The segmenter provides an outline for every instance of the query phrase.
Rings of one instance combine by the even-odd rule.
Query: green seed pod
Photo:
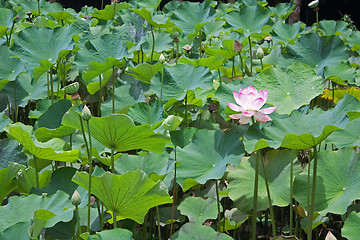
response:
[[[319,2],[319,0],[315,0],[311,2],[308,4],[308,7],[312,8],[316,8],[318,6]]]
[[[67,93],[72,94],[78,91],[79,89],[79,83],[77,82],[75,82],[71,84],[64,87],[64,89]]]
[[[87,106],[86,105],[83,107],[82,116],[83,120],[88,121],[90,120],[92,116],[91,112]]]
[[[77,190],[75,190],[72,196],[71,200],[73,205],[77,206],[81,204],[81,197]]]

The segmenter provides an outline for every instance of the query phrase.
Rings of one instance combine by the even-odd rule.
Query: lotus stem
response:
[[[239,58],[241,65],[241,69],[243,77],[245,75],[244,72],[243,62],[242,57],[240,51],[239,54]]]
[[[96,199],[97,208],[98,212],[99,220],[100,229],[102,232],[103,228],[103,217],[101,213],[100,205],[99,200],[97,197]]]
[[[7,39],[7,46],[10,47],[11,41],[12,36],[15,23],[13,20],[13,22],[10,30],[9,37]],[[7,38],[7,35],[6,36]]]
[[[15,104],[14,109],[15,112],[13,118],[15,123],[16,121],[17,123],[18,115],[18,111],[16,92],[16,81],[13,81],[14,88],[13,86],[14,92],[14,106]]]
[[[158,235],[158,239],[160,240],[162,239],[161,237],[161,233],[160,218],[159,210],[158,206],[156,206],[157,220]]]
[[[33,156],[34,165],[35,175],[36,183],[36,187],[38,188],[40,187],[39,182],[39,177],[38,173],[37,160],[35,156]]]
[[[111,148],[111,173],[115,174],[114,159],[114,148]]]
[[[79,210],[77,204],[75,207],[75,213],[77,221],[77,228],[78,228],[77,232],[77,236],[80,236],[82,234],[81,227],[80,219],[79,214]]]
[[[50,90],[50,85],[49,76],[49,72],[47,72],[47,98],[50,98],[49,94]]]
[[[101,11],[103,9],[104,1],[105,0],[102,0],[101,3]]]
[[[115,111],[115,68],[113,65],[113,81],[112,96],[112,112],[114,115]]]
[[[175,157],[174,172],[173,189],[173,194],[171,216],[170,233],[170,237],[172,236],[173,228],[174,212],[176,197],[177,194],[176,189],[176,147],[175,145],[174,150]]]
[[[40,0],[38,0],[38,5],[37,3],[38,8],[38,12],[39,16],[41,15],[40,4]]]
[[[233,56],[232,61],[232,80],[234,80],[235,66],[235,60]]]
[[[252,58],[252,52],[251,39],[249,35],[248,37],[250,52],[250,71],[252,75],[252,65],[253,67]]]
[[[318,10],[320,9],[316,8],[315,10],[316,14],[316,33],[318,33],[319,19],[318,14]]]
[[[307,229],[312,229],[312,227],[310,227],[311,223],[310,216],[309,218],[310,212],[310,182],[311,176],[310,178],[311,169],[310,160],[311,162],[311,157],[310,155],[312,154],[309,154],[308,171],[307,188],[307,211],[308,209],[307,215],[308,219],[307,220]],[[309,230],[306,231],[309,232]]]
[[[87,122],[88,135],[89,141],[89,149],[88,153],[89,167],[89,184],[88,201],[88,220],[87,230],[90,234],[90,212],[91,208],[90,204],[91,198],[91,186],[92,180],[91,182],[92,176],[92,144],[90,128],[89,120],[85,121]]]
[[[252,228],[252,238],[250,239],[255,240],[256,238],[256,229],[257,211],[257,207],[258,189],[258,181],[259,163],[259,157],[260,153],[258,151],[256,154],[255,173],[254,187],[253,206],[253,214],[251,219],[252,223],[251,222]]]
[[[140,46],[140,50],[142,55],[141,63],[143,63],[144,59],[144,53],[142,47],[143,46]]]
[[[291,161],[290,170],[290,202],[289,200],[290,204],[290,226],[289,235],[292,235],[293,233],[293,160]]]
[[[220,219],[221,221],[220,216],[220,203],[219,192],[218,187],[219,189],[218,182],[219,181],[215,180],[216,190],[217,203],[218,217],[218,222],[217,226],[219,233],[220,231]]]
[[[53,105],[54,101],[54,94],[53,83],[52,70],[52,66],[49,71],[50,76],[51,90],[51,102]]]
[[[178,60],[179,50],[179,43],[177,40],[176,45],[177,49],[176,54],[176,66],[178,64]]]
[[[187,128],[188,126],[188,119],[187,114],[188,116],[187,102],[187,94],[186,92],[185,101],[185,124]]]
[[[100,89],[99,87],[99,101],[98,105],[99,103],[98,112],[98,116],[101,117],[101,111],[102,95],[102,90],[101,92],[102,87],[102,83],[101,74],[99,76]]]
[[[308,227],[308,238],[306,239],[311,240],[312,238],[312,230],[313,216],[315,201],[316,185],[317,167],[317,162],[318,158],[317,155],[317,151],[316,146],[313,147],[314,155],[314,163],[313,174],[312,191],[311,206],[309,216],[310,220],[309,221],[310,225]]]
[[[272,204],[270,192],[267,176],[265,167],[265,163],[264,159],[262,155],[262,151],[260,149],[259,151],[260,157],[262,161],[262,165],[263,169],[264,177],[266,188],[269,204],[270,212],[272,223],[273,240],[274,238],[275,240],[277,235],[276,232],[276,226],[274,210]]]
[[[164,71],[164,66],[162,66],[161,79],[161,88],[160,99],[160,103],[162,103],[163,89],[163,85]]]
[[[263,62],[261,58],[260,61],[262,69],[264,69],[263,64]]]
[[[116,214],[115,210],[114,212],[113,210],[113,229],[117,228]]]
[[[151,24],[151,31],[153,43],[152,48],[151,57],[150,62],[152,65],[153,61],[153,55],[155,47],[155,39],[154,34],[153,27]]]
[[[218,69],[219,81],[219,82],[221,86],[222,81],[219,68]]]

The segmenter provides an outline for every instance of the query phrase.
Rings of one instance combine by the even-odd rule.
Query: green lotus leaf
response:
[[[231,210],[225,210],[224,214],[225,222],[225,229],[224,226],[220,226],[222,231],[224,231],[236,229],[242,225],[248,217],[249,216],[241,212],[236,208],[232,208]]]
[[[260,34],[265,26],[270,24],[270,18],[269,16],[270,10],[266,8],[256,5],[254,6],[247,6],[243,7],[238,11],[232,11],[223,16],[225,17],[227,23],[233,28],[243,34],[247,37],[249,36],[256,37]]]
[[[20,6],[23,11],[28,12],[37,13],[38,9],[38,1],[28,0],[12,0],[8,1],[13,7]],[[63,8],[61,4],[56,2],[54,3],[49,2],[45,0],[39,0],[40,7],[42,15],[43,14],[47,14],[51,12],[55,13],[56,12],[63,11]]]
[[[213,20],[207,23],[203,28],[203,29],[206,34],[208,38],[215,37],[217,37],[225,33],[223,26],[225,23],[226,22],[221,19],[217,20]],[[218,14],[218,10],[217,8],[217,12]]]
[[[143,83],[150,84],[151,80],[152,77],[163,68],[163,67],[161,63],[159,63],[152,65],[148,63],[147,63],[138,64],[138,65],[134,67],[129,67],[128,70],[127,74],[134,76],[137,79],[143,82]]]
[[[120,61],[123,57],[127,56],[126,42],[121,35],[113,34],[105,34],[100,37],[87,41],[84,47],[77,52],[75,58],[75,62],[81,70],[86,70],[91,62],[94,61],[100,63],[111,63],[115,64],[113,59],[116,59]],[[102,73],[101,71],[98,75]],[[111,58],[108,60],[106,59]]]
[[[338,148],[350,148],[359,147],[360,145],[360,140],[359,136],[360,128],[360,118],[350,121],[346,126],[346,128],[336,131],[332,134],[326,139],[326,143],[331,143],[335,144]]]
[[[334,109],[326,111],[319,109],[312,110],[306,115],[295,110],[288,118],[280,119],[274,119],[272,126],[265,127],[261,130],[255,126],[250,127],[244,139],[245,150],[250,153],[262,148],[269,147],[276,149],[282,147],[292,149],[310,149],[323,141],[333,132],[345,127],[349,119],[346,113],[352,111],[360,111],[360,102],[355,97],[346,94],[344,99],[339,102]]]
[[[118,12],[131,6],[127,3],[125,2],[121,2],[123,3],[114,3],[110,5],[106,5],[104,9],[100,10],[95,9],[94,13],[92,13],[92,17],[104,20],[112,20]]]
[[[1,139],[0,142],[0,160],[1,158],[0,165],[0,169],[3,169],[8,167],[10,163],[11,162],[15,162],[24,165],[26,165],[27,161],[27,158],[19,144],[16,140],[12,139]]]
[[[282,23],[279,21],[274,24],[272,28],[273,32],[272,36],[274,42],[278,42],[283,44],[286,45],[293,42],[298,36],[300,32],[301,26],[301,22],[298,22],[290,25],[285,23]]]
[[[309,104],[312,99],[322,93],[323,93],[323,81],[321,77],[316,75],[312,68],[305,64],[301,63],[292,63],[285,71],[279,68],[276,68],[272,66],[264,69],[256,78],[254,82],[254,87],[258,89],[268,89],[269,97],[267,101],[277,107],[276,111],[280,114],[290,114],[295,109],[297,109],[303,105]]]
[[[223,233],[216,232],[214,229],[208,226],[203,225],[195,223],[187,223],[181,227],[170,239],[173,240],[184,240],[188,239],[207,240],[228,240],[232,239],[231,237]]]
[[[360,38],[360,32],[358,31],[353,31],[349,37],[347,38],[345,38],[345,42],[350,46],[352,51],[357,51],[359,54],[360,46],[359,40]]]
[[[17,187],[16,182],[14,179],[16,176],[20,168],[20,165],[12,162],[10,162],[8,167],[3,169],[0,169],[0,199],[1,201]],[[1,223],[0,225],[1,227]]]
[[[184,56],[182,56],[179,60],[180,63],[189,64],[194,66],[195,68],[199,66],[203,66],[209,68],[209,70],[212,70],[217,69],[221,66],[222,66],[227,62],[225,58],[220,54],[218,55],[211,56],[207,58],[191,59],[187,58]]]
[[[53,139],[45,143],[41,143],[32,138],[30,134],[24,129],[24,125],[21,123],[19,123],[8,125],[5,129],[5,131],[22,145],[28,153],[37,158],[53,161],[74,162],[78,160],[80,152],[79,150],[62,151],[67,144],[61,139]]]
[[[53,129],[49,129],[45,127],[42,127],[35,130],[35,136],[38,141],[42,142],[46,142],[54,138],[62,138],[73,134],[76,130],[73,128],[65,126],[60,126],[59,128]]]
[[[11,84],[7,84],[1,91],[2,94],[7,95],[13,106],[15,105],[14,96],[14,88],[16,88],[16,102],[18,107],[25,107],[28,103],[29,100],[36,100],[46,98],[47,94],[46,79],[41,79],[41,81],[34,82],[29,74],[25,73],[20,73],[17,77],[15,81]]]
[[[0,232],[18,223],[23,222],[31,222],[34,217],[40,218],[45,217],[46,222],[43,227],[52,227],[57,223],[61,221],[66,222],[70,221],[73,217],[74,208],[67,194],[61,191],[57,191],[55,194],[49,197],[40,196],[32,194],[28,196],[16,196],[10,197],[8,204],[0,207]],[[52,213],[53,217],[49,218],[45,215],[41,216],[40,212],[36,213],[37,210],[46,210]]]
[[[140,1],[131,1],[131,4],[137,8],[152,8],[157,9],[160,4],[161,0],[144,0]]]
[[[117,214],[117,219],[131,219],[141,224],[144,222],[144,218],[150,208],[160,205],[173,202],[172,201],[168,194],[166,189],[161,185],[161,182],[155,182],[148,178],[144,172],[140,170],[136,170],[136,171],[118,175],[107,173],[100,177],[92,176],[92,189],[91,193],[98,197],[102,202],[106,208]],[[77,172],[73,178],[73,181],[82,187],[88,190],[88,181],[89,175],[84,172]]]
[[[231,59],[236,56],[238,55],[238,53],[234,51],[233,47],[234,41],[232,40],[224,40],[221,45],[222,47],[219,49],[208,48],[206,49],[206,53],[211,56],[218,55],[219,55],[227,59]]]
[[[105,146],[109,148],[114,148],[114,150],[119,152],[137,149],[141,149],[162,153],[166,143],[170,140],[162,134],[156,134],[150,129],[149,125],[145,124],[137,127],[127,115],[114,114],[106,117],[93,117],[89,120],[91,133],[92,137],[96,139]],[[62,122],[66,126],[72,127],[81,130],[80,120],[80,116],[72,107],[64,116]]]
[[[173,47],[173,40],[167,32],[164,31],[159,33],[157,32],[154,33],[155,41],[154,51],[160,53],[168,50]],[[153,44],[153,42],[151,34],[149,34],[145,36],[145,38],[143,44],[141,45],[145,53],[151,53]],[[156,53],[155,53],[153,57],[153,59],[159,58],[160,54],[156,55]],[[131,50],[137,49],[135,48],[139,46],[139,44],[135,45]],[[151,56],[152,55],[148,54],[148,59],[147,61],[150,61]],[[134,60],[137,61],[138,59],[134,57]],[[146,61],[146,57],[145,55],[144,58],[145,56],[144,61]]]
[[[342,61],[339,65],[335,66],[325,66],[324,71],[324,75],[325,79],[330,80],[335,83],[341,85],[347,85],[347,83],[351,84],[355,84],[355,75],[356,69],[351,67]]]
[[[0,132],[1,132],[5,131],[2,129],[7,125],[13,122],[12,121],[5,113],[6,112],[1,112],[0,115]]]
[[[1,232],[0,233],[0,239],[4,240],[19,239],[30,239],[29,236],[28,230],[31,224],[31,222],[20,222],[8,228]]]
[[[170,98],[174,98],[177,100],[182,100],[186,97],[187,90],[194,90],[198,88],[205,90],[212,88],[212,75],[209,69],[201,66],[196,68],[190,65],[180,64],[171,67],[165,67],[163,73],[163,88],[162,99],[167,102]],[[152,78],[150,85],[150,90],[156,93],[159,98],[161,95],[161,74],[159,73]]]
[[[36,27],[29,27],[25,29],[20,31],[17,35],[14,36],[14,43],[11,48],[12,54],[20,58],[25,65],[28,71],[32,71],[39,65],[41,60],[46,60],[53,65],[55,64],[59,56],[68,52],[73,49],[74,42],[73,39],[73,35],[81,33],[79,29],[72,25],[71,26],[61,27],[52,29],[48,28],[43,28],[39,29]]]
[[[166,112],[164,112],[163,107],[163,105],[158,101],[151,103],[151,105],[148,104],[143,102],[134,104],[128,111],[128,115],[132,118],[135,124],[139,125],[144,124],[148,124],[152,126],[166,118],[167,116]]]
[[[65,20],[74,16],[70,13],[66,11],[60,11],[62,12],[51,13],[47,14],[49,15],[56,19],[56,20],[61,21]]]
[[[63,99],[53,104],[48,108],[46,112],[42,114],[36,122],[35,127],[35,128],[39,128],[44,127],[50,129],[56,129],[60,127],[61,125],[61,121],[64,114],[69,110],[72,105],[71,101]]]
[[[345,237],[350,240],[357,239],[359,235],[358,228],[359,230],[360,220],[360,213],[352,212],[351,213],[345,221],[343,228],[341,230],[342,236]]]
[[[160,175],[165,175],[168,171],[169,156],[167,153],[157,154],[151,153],[145,156],[135,155],[131,155],[125,154],[119,157],[114,163],[116,171],[121,174],[139,169],[145,172],[148,177],[153,173]]]
[[[347,207],[355,200],[358,199],[360,192],[360,178],[358,173],[360,166],[358,159],[359,156],[353,150],[347,149],[343,149],[336,151],[321,151],[318,155],[317,178],[316,182],[315,203],[314,210],[325,216],[328,212],[342,215],[347,211]],[[301,175],[296,176],[294,184],[294,196],[303,208],[307,209],[307,178],[308,180],[307,171],[304,171]],[[312,165],[310,169],[314,169]],[[311,182],[309,186],[313,186]]]
[[[0,91],[9,81],[13,81],[17,79],[16,78],[20,73],[25,72],[25,67],[24,65],[19,59],[15,58],[11,58],[9,48],[5,46],[0,46],[0,59],[2,59],[0,66]]]
[[[285,68],[295,62],[301,62],[306,64],[316,69],[317,74],[322,74],[324,66],[336,66],[342,62],[347,60],[348,54],[346,46],[341,39],[337,36],[325,36],[321,37],[315,33],[309,33],[301,36],[294,45],[288,45],[280,57],[279,62],[279,67]]]
[[[190,222],[199,223],[197,224],[202,224],[208,219],[216,219],[218,214],[216,200],[212,198],[202,199],[204,198],[198,197],[187,197],[182,201],[178,207],[178,210],[179,208],[181,214],[186,216],[188,217]]]
[[[118,229],[114,229],[102,231],[97,234],[93,235],[88,236],[88,240],[132,240],[133,233],[130,231],[126,229],[120,228],[116,228]]]
[[[286,20],[289,16],[294,10],[294,2],[289,2],[285,3],[279,3],[274,7],[269,6],[270,11],[276,15],[278,17],[282,19]]]
[[[21,193],[27,195],[31,193],[32,188],[37,187],[37,181],[36,176],[35,169],[31,167],[27,168],[25,166],[21,166],[21,168],[18,174],[17,175],[17,185],[18,183],[17,190]],[[39,186],[39,188],[43,188],[49,185],[52,173],[49,169],[38,174]]]
[[[52,105],[51,103],[51,99],[41,99],[43,100],[39,100],[36,105],[36,109],[34,110],[30,110],[29,114],[29,118],[38,119],[41,115],[45,113],[50,106]]]
[[[99,75],[103,75],[103,80],[101,84],[103,86],[107,83],[110,77],[113,72],[112,68],[114,67],[121,68],[125,65],[125,62],[112,57],[107,57],[109,58],[106,58],[105,62],[101,62],[91,61],[88,66],[87,68],[87,72],[83,72],[82,76],[84,81],[88,83],[91,79],[98,77]],[[93,86],[88,90],[94,93],[100,89],[100,84],[97,84],[96,88]]]
[[[10,29],[13,23],[14,11],[11,9],[4,8],[0,8],[0,37],[3,37],[8,30],[9,27]]]
[[[218,179],[222,178],[225,172],[227,164],[234,165],[238,165],[240,162],[242,157],[245,153],[242,143],[239,140],[243,133],[241,130],[235,130],[224,133],[219,130],[209,130],[203,129],[195,133],[191,142],[182,149],[177,147],[177,161],[181,163],[177,168],[177,181],[183,189],[185,191],[192,187],[195,183],[205,184],[207,180],[214,179]],[[188,184],[189,180],[193,183]],[[193,179],[195,182],[187,179]]]
[[[208,22],[215,19],[215,11],[208,2],[204,1],[205,2],[199,3],[183,2],[173,13],[170,18],[172,22],[174,22],[177,27],[181,28],[184,34],[186,35],[190,33],[194,32],[194,29],[199,30]]]
[[[182,148],[189,144],[193,136],[197,131],[197,128],[190,127],[192,128],[187,128],[180,130],[175,130],[170,132],[171,140],[172,143],[176,146],[178,146]]]
[[[349,31],[348,25],[346,22],[342,21],[327,20],[323,20],[319,22],[319,29],[323,30],[325,36],[330,36],[334,35],[338,36],[345,33]]]
[[[174,24],[173,22],[169,22],[169,19],[164,15],[153,15],[153,12],[150,11],[144,8],[138,9],[135,8],[130,10],[136,13],[141,17],[146,20],[148,24],[155,28],[170,28],[174,26]]]
[[[272,204],[278,206],[287,206],[289,203],[290,195],[289,197],[290,189],[290,163],[296,159],[296,154],[294,151],[286,150],[272,150],[266,154],[265,168],[271,194]],[[243,158],[238,168],[230,169],[227,177],[228,183],[229,197],[233,200],[238,209],[242,212],[247,213],[251,213],[253,206],[254,185],[255,173],[255,167],[257,154],[262,154],[259,152],[253,155],[249,158]],[[261,159],[258,159],[259,163],[259,175],[258,198],[258,202],[257,204],[258,210],[263,210],[269,208],[266,187]],[[298,166],[295,171],[299,171]]]

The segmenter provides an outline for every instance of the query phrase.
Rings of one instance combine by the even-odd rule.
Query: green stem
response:
[[[171,218],[170,233],[170,237],[172,236],[173,228],[174,213],[176,197],[177,193],[176,192],[176,160],[177,162],[176,155],[176,147],[175,145],[174,150],[175,157],[174,172],[173,189],[173,196],[172,203]]]
[[[310,225],[308,226],[308,230],[307,239],[310,240],[312,239],[312,230],[313,216],[315,200],[316,185],[317,167],[317,151],[316,147],[317,146],[313,147],[314,156],[313,173],[312,189],[311,206],[309,214],[309,221]]]
[[[291,160],[290,177],[290,226],[289,235],[292,235],[293,233],[293,160]]]
[[[218,220],[217,229],[218,227],[217,231],[220,232],[220,200],[219,195],[218,184],[217,180],[215,180],[216,188],[217,205],[218,215]],[[225,219],[224,220],[225,222]]]
[[[54,91],[53,81],[52,70],[52,66],[49,71],[50,76],[51,90],[51,102],[53,105],[54,101],[54,93],[53,95]]]
[[[259,169],[259,157],[260,153],[258,151],[257,153],[255,167],[255,174],[254,187],[253,206],[253,212],[251,220],[252,220],[252,240],[255,240],[256,238],[256,229],[257,211],[257,207],[258,189],[258,175]]]
[[[235,60],[233,56],[232,61],[232,80],[234,80],[235,64]]]
[[[176,52],[176,64],[178,64],[178,60],[179,48],[179,42],[176,42],[177,51]]]
[[[100,205],[99,200],[100,199],[96,198],[96,201],[98,213],[99,218],[100,230],[101,232],[103,229],[103,217],[101,213]]]
[[[36,183],[36,187],[39,188],[39,177],[38,173],[37,160],[35,156],[33,156],[34,165],[35,175]]]
[[[99,76],[100,89],[99,90],[99,103],[98,112],[98,116],[101,117],[101,109],[102,97],[102,93],[101,88],[102,90],[102,86],[101,73]]]
[[[159,240],[163,239],[161,237],[161,233],[160,218],[159,210],[158,206],[156,206],[157,220],[158,234],[158,238]]]
[[[114,148],[111,148],[111,173],[115,174],[114,159]]]
[[[77,221],[77,225],[78,231],[77,236],[80,236],[82,234],[80,221],[79,212],[78,206],[76,204],[75,208],[75,212]]]
[[[263,62],[261,58],[260,61],[262,69],[264,69],[263,64]]]
[[[89,142],[88,161],[89,159],[89,183],[88,200],[88,215],[87,230],[90,234],[90,212],[91,208],[90,204],[91,198],[91,193],[92,173],[92,142],[91,138],[90,125],[88,119],[87,122],[87,126]]]
[[[15,104],[14,109],[15,113],[13,118],[15,123],[16,121],[17,123],[18,115],[18,109],[17,104],[16,89],[16,81],[13,81],[14,89],[14,106]]]
[[[221,86],[222,81],[219,68],[218,69],[219,81],[219,82]]]
[[[113,65],[113,81],[112,96],[112,112],[114,115],[115,111],[115,68]]]
[[[187,103],[187,94],[186,92],[185,101],[185,124],[187,128],[188,126],[188,119],[187,114],[188,116]]]
[[[318,16],[318,10],[314,11],[316,12],[316,33],[318,33],[319,17]]]
[[[15,23],[16,22],[13,22],[11,27],[9,36],[7,46],[8,44],[8,48],[10,46],[11,42],[11,40],[12,36]]]
[[[47,97],[50,98],[49,94],[50,92],[50,85],[49,76],[49,72],[47,72]]]
[[[115,210],[114,212],[113,210],[113,229],[117,228],[116,214]]]
[[[38,0],[38,5],[37,3],[38,7],[38,11],[39,17],[41,15],[40,4],[40,0]]]
[[[241,70],[243,77],[245,75],[244,72],[243,62],[242,57],[240,52],[239,54],[239,58],[241,65]]]
[[[154,33],[152,25],[151,26],[151,31],[153,43],[152,48],[151,57],[150,61],[151,59],[150,63],[152,64],[153,60],[153,56],[155,45],[155,40]]]
[[[265,163],[264,159],[262,155],[262,151],[260,150],[259,152],[261,160],[262,160],[262,165],[263,169],[264,177],[266,188],[268,199],[272,224],[273,239],[276,239],[277,234],[276,233],[276,226],[274,210],[273,208],[271,199],[269,186],[267,176],[265,167]]]
[[[250,71],[252,75],[252,65],[253,67],[252,58],[252,52],[251,39],[249,35],[248,38],[249,42],[250,54]]]
[[[143,63],[144,59],[144,53],[142,47],[143,46],[140,46],[140,50],[142,55],[141,63]]]
[[[308,226],[307,225],[308,229],[311,223],[310,222],[310,216],[309,218],[310,210],[310,181],[311,177],[310,175],[311,171],[311,167],[310,163],[311,159],[311,150],[309,153],[308,171],[307,188],[307,212],[308,210],[307,215],[308,219],[307,220],[307,224]]]
[[[161,79],[161,88],[160,99],[160,103],[162,103],[163,89],[163,85],[164,71],[164,66],[162,66]]]
[[[148,102],[148,123],[150,126],[150,116],[151,118],[150,109],[150,99]]]
[[[104,1],[105,0],[102,0],[101,5],[101,11],[103,9]]]
[[[74,218],[73,218],[71,222],[72,222],[72,239],[75,240],[76,240],[76,235],[75,230],[76,232],[75,227],[75,225]],[[75,217],[77,216],[73,216]]]

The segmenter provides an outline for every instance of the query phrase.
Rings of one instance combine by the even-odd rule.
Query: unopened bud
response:
[[[264,52],[262,48],[260,47],[259,47],[256,53],[256,57],[259,59],[265,58],[264,57]]]
[[[308,7],[312,8],[316,8],[318,6],[319,2],[319,0],[315,0],[311,2],[308,4]]]
[[[238,53],[241,52],[241,51],[243,47],[243,45],[239,42],[236,40],[235,39],[233,46],[233,50]]]
[[[81,204],[81,197],[77,190],[75,190],[72,196],[71,200],[73,205],[77,206]]]
[[[90,120],[92,116],[91,113],[91,112],[87,106],[86,105],[83,107],[82,116],[83,120],[88,121]]]
[[[161,63],[165,63],[166,58],[165,57],[163,53],[162,52],[159,58],[159,60]]]

